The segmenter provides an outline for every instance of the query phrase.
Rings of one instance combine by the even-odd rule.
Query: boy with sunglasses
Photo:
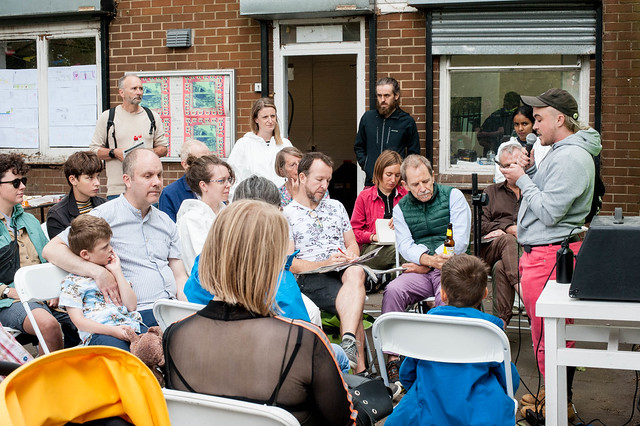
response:
[[[41,257],[42,250],[47,241],[38,221],[33,215],[24,212],[22,205],[27,178],[25,176],[29,169],[19,154],[0,154],[0,209],[2,225],[0,225],[0,262],[2,266],[0,270],[0,322],[3,326],[7,326],[28,334],[35,335],[35,331],[21,303],[13,282],[14,274],[19,267],[38,264],[46,261]],[[33,302],[29,304],[47,345],[52,352],[63,348],[63,336],[60,325],[46,304]]]

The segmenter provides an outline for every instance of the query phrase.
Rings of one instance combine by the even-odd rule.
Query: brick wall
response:
[[[603,140],[602,169],[603,179],[607,188],[604,207],[605,211],[611,213],[615,207],[622,207],[626,216],[638,216],[640,212],[640,25],[640,2],[627,0],[605,0],[603,4],[603,61],[602,134]]]
[[[175,0],[123,0],[118,2],[118,15],[110,25],[110,41],[111,105],[119,103],[115,82],[126,71],[142,71],[232,68],[236,70],[237,137],[249,130],[247,118],[252,104],[260,95],[253,92],[253,83],[260,82],[260,29],[257,21],[239,16],[239,1]],[[602,156],[602,173],[607,189],[603,212],[611,213],[614,207],[622,207],[626,215],[640,215],[640,112],[640,0],[604,0],[604,50],[602,120],[603,151]],[[422,12],[379,15],[378,21],[377,60],[379,77],[390,75],[398,79],[402,90],[401,106],[415,118],[424,150],[426,135],[426,111],[425,18]],[[67,188],[61,169],[44,167],[32,170],[28,194],[40,194],[66,192]],[[192,28],[194,32],[194,46],[186,49],[169,49],[165,47],[166,29]],[[438,171],[438,151],[439,59],[434,56],[434,167]],[[182,174],[179,164],[165,162],[165,184],[174,180]],[[441,176],[441,181],[461,187],[469,187],[470,176]],[[594,64],[592,59],[591,100],[593,106]]]

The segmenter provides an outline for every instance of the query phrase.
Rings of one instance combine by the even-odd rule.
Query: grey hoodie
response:
[[[582,130],[552,145],[552,149],[540,163],[532,177],[526,174],[520,177],[516,183],[522,192],[522,200],[518,215],[518,241],[522,244],[535,245],[551,243],[563,240],[575,226],[582,226],[591,206],[594,191],[595,169],[593,157],[599,154],[602,148],[600,136],[593,128]]]

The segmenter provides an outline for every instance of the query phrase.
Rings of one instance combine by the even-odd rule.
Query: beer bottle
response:
[[[449,223],[447,229],[446,234],[446,238],[444,244],[444,254],[448,254],[453,255],[455,252],[455,242],[453,238],[452,223]]]

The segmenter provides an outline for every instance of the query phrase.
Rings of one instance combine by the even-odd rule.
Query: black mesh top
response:
[[[327,339],[323,332],[310,323],[278,317],[261,317],[238,306],[234,306],[218,301],[211,301],[203,310],[170,326],[165,332],[163,340],[167,375],[166,380],[167,388],[201,393],[272,405],[274,401],[276,405],[292,413],[302,425],[353,425],[357,414],[351,403],[351,399]]]

